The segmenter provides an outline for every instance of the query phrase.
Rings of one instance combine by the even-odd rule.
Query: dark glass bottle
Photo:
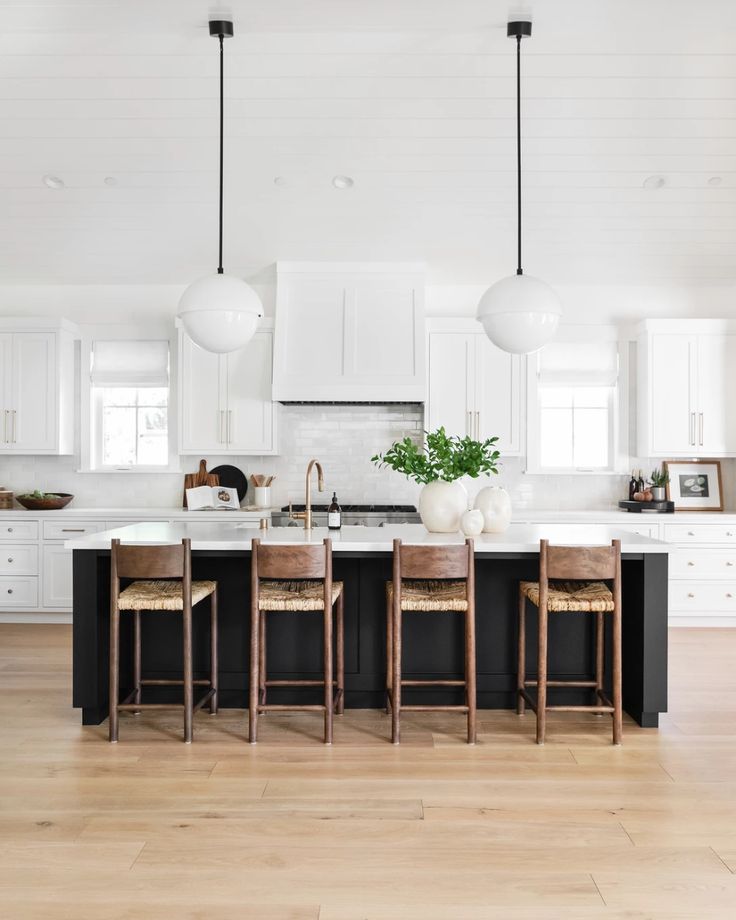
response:
[[[639,471],[639,476],[637,484],[637,492],[643,493],[646,488],[646,484],[642,474],[641,468]]]
[[[635,475],[635,471],[632,470],[632,474],[629,483],[629,500],[633,500],[635,494],[638,490],[638,483]]]
[[[341,530],[341,509],[335,492],[333,492],[332,500],[328,508],[328,528],[331,530]]]

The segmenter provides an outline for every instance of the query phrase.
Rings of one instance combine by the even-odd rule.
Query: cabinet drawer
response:
[[[38,546],[34,544],[8,544],[0,546],[0,575],[38,575]]]
[[[700,612],[715,611],[736,614],[736,579],[733,584],[725,583],[711,583],[675,581],[669,583],[669,608],[673,611],[686,611],[696,614]]]
[[[29,607],[34,608],[38,606],[38,577],[0,577],[0,608],[6,608]]]
[[[43,538],[46,540],[65,540],[85,535],[99,532],[105,529],[104,523],[100,521],[94,522],[86,521],[43,521]]]
[[[736,583],[736,549],[711,549],[705,550],[695,547],[691,550],[687,549],[678,550],[670,554],[670,577],[694,579],[707,578],[729,578]]]
[[[39,531],[38,521],[29,521],[6,519],[0,519],[0,541],[14,541],[37,540]]]
[[[612,526],[623,531],[651,538],[658,538],[658,525],[654,525],[621,523],[616,522]]]
[[[668,542],[686,544],[709,543],[732,544],[736,547],[736,524],[696,524],[666,524],[664,528],[664,539]]]

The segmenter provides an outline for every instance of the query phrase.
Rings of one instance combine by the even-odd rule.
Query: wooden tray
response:
[[[666,500],[645,502],[647,501],[623,500],[618,502],[619,507],[634,513],[648,512],[653,513],[674,513],[675,509],[675,502]]]

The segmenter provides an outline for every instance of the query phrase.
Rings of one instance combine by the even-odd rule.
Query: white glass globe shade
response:
[[[205,350],[216,353],[229,353],[244,347],[253,337],[263,310],[260,299],[254,290],[243,280],[223,274],[213,274],[197,280],[185,290],[179,302],[179,317],[192,340]]]
[[[555,291],[543,281],[527,275],[513,275],[496,282],[482,295],[478,308],[477,316],[490,340],[504,351],[519,354],[534,352],[550,341],[555,336],[562,311],[561,301]]]

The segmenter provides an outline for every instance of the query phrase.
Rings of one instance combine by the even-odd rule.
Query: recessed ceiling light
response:
[[[660,175],[651,175],[644,180],[643,185],[644,188],[653,189],[660,189],[666,185],[666,180],[664,176]]]
[[[116,187],[118,184],[118,179],[113,176],[108,176],[104,178],[104,185],[108,187]]]
[[[354,181],[351,177],[344,175],[337,175],[332,178],[332,183],[335,188],[342,190],[352,188],[354,185]]]
[[[711,176],[707,181],[707,185],[714,187],[719,186],[722,182],[722,176]]]
[[[58,190],[63,189],[65,185],[64,181],[60,177],[48,174],[44,175],[42,181],[48,188]]]

